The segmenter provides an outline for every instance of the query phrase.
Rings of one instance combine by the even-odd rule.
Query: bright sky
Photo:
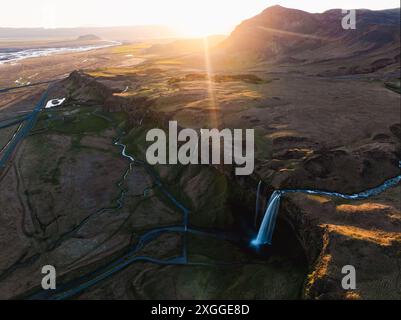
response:
[[[143,25],[154,24],[170,26],[187,35],[200,35],[222,33],[228,33],[243,20],[253,16],[269,6],[279,4],[286,7],[297,8],[312,12],[320,12],[333,8],[359,8],[380,9],[400,7],[399,0],[284,0],[280,1],[254,0],[115,0],[111,1],[93,0],[6,0],[1,3],[0,18],[0,27],[43,27],[48,28],[63,27],[96,26]]]

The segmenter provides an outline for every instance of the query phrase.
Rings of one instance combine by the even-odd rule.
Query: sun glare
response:
[[[204,40],[204,51],[205,67],[207,74],[208,81],[207,82],[207,89],[209,97],[210,111],[210,121],[211,127],[218,127],[218,105],[213,82],[213,69],[211,60],[210,56],[209,43],[207,37],[205,37]]]
[[[184,27],[178,27],[178,31],[182,34],[187,36],[200,37],[207,37],[207,36],[219,33],[219,27],[215,27],[212,25],[205,25],[201,22],[196,24],[187,25]]]
[[[226,33],[230,32],[235,24],[234,20],[239,18],[233,18],[239,13],[231,11],[229,17],[221,15],[222,10],[218,10],[221,4],[216,3],[214,4],[210,1],[198,1],[196,2],[188,2],[182,3],[178,6],[179,10],[175,7],[172,6],[170,10],[170,24],[175,25],[180,33],[189,36],[205,37],[206,36],[219,33]],[[188,14],[183,14],[184,11]]]
[[[163,25],[178,30],[180,35],[193,36],[204,36],[214,34],[228,34],[242,21],[256,15],[269,6],[279,4],[287,7],[296,8],[312,12],[320,12],[335,7],[367,7],[373,9],[397,7],[400,1],[395,0],[383,0],[379,2],[371,0],[356,0],[351,2],[343,0],[329,1],[314,1],[276,0],[272,1],[258,0],[151,0],[144,1],[138,0],[115,0],[111,2],[92,0],[39,0],[35,1],[27,0],[16,0],[12,1],[5,1],[0,12],[0,24],[4,27],[42,27],[49,28],[95,26],[103,27],[114,26],[155,25]]]

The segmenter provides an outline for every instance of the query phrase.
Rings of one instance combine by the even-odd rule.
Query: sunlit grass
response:
[[[310,200],[314,201],[315,202],[319,202],[317,203],[322,204],[330,202],[332,200],[328,197],[315,195],[307,195],[306,197]]]
[[[112,77],[110,78],[117,76],[132,76],[136,74],[136,70],[132,68],[126,67],[128,68],[104,68],[86,71],[87,74],[93,77]]]
[[[401,241],[401,234],[393,232],[387,232],[380,230],[369,230],[361,228],[350,226],[335,225],[329,224],[331,225],[322,225],[322,227],[326,227],[332,232],[351,238],[355,239],[369,242],[377,244],[384,246],[391,246],[393,241]]]
[[[124,45],[115,47],[113,48],[112,53],[121,54],[132,54],[137,53],[142,50],[150,48],[153,45],[149,43],[138,43],[136,44]]]
[[[151,61],[157,65],[181,65],[184,63],[178,59],[173,59],[174,58],[170,59],[163,59]]]

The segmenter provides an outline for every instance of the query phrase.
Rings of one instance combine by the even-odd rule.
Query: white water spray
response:
[[[251,243],[252,246],[259,247],[267,244],[271,245],[274,231],[279,210],[281,197],[288,193],[300,193],[316,195],[335,197],[350,200],[363,200],[380,194],[388,189],[398,185],[401,181],[401,175],[400,175],[386,181],[380,186],[358,193],[349,195],[335,192],[330,192],[318,190],[299,189],[287,190],[278,190],[273,193],[268,203],[266,211],[257,236]],[[260,191],[260,184],[258,187],[258,194]],[[401,160],[398,165],[401,169]]]
[[[252,241],[252,245],[257,246],[267,244],[271,245],[275,226],[278,213],[280,205],[281,196],[283,195],[283,191],[275,191],[272,195],[270,199],[263,219],[256,239]]]

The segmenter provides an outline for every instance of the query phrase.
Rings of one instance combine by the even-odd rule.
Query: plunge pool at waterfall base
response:
[[[273,279],[291,279],[298,276],[302,278],[296,298],[300,298],[302,293],[304,280],[306,279],[309,271],[309,266],[304,249],[296,236],[296,233],[290,224],[280,217],[278,218],[273,239],[274,245],[270,246],[253,246],[248,244],[254,239],[257,229],[254,225],[253,216],[254,218],[253,206],[248,206],[246,202],[234,201],[231,205],[231,210],[235,219],[234,229],[234,233],[242,234],[244,238],[243,242],[239,245],[241,249],[250,259],[260,260],[266,263],[266,269],[275,268],[275,273],[271,273],[270,277]],[[293,286],[290,284],[291,280],[282,282],[282,287],[288,289]]]

